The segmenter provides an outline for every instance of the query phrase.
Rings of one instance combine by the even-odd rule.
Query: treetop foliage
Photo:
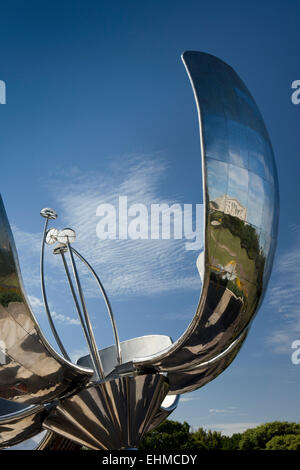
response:
[[[139,450],[157,452],[169,451],[206,450],[300,450],[300,423],[276,421],[257,426],[242,433],[237,433],[230,436],[224,436],[220,432],[208,430],[201,428],[191,433],[190,426],[187,422],[182,423],[170,420],[166,420],[154,430],[147,434],[139,446]]]

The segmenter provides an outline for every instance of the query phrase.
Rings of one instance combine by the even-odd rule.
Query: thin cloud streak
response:
[[[218,431],[227,436],[231,436],[236,433],[242,433],[248,429],[253,428],[254,428],[260,425],[262,423],[254,422],[236,422],[234,423],[227,423],[207,424],[200,426],[207,430]]]
[[[296,235],[296,239],[293,245],[279,253],[275,264],[274,275],[267,296],[266,303],[272,308],[272,314],[280,318],[281,328],[274,329],[266,339],[267,345],[272,348],[272,352],[280,354],[292,354],[291,345],[294,340],[300,338],[300,238],[299,233],[300,227],[293,226],[293,231]]]
[[[196,266],[198,251],[185,251],[186,239],[172,240],[99,240],[96,233],[96,226],[100,219],[96,215],[96,209],[100,204],[109,203],[117,207],[119,195],[125,195],[128,199],[128,206],[134,203],[142,203],[149,207],[154,203],[166,203],[170,205],[180,201],[174,199],[165,201],[161,197],[161,183],[167,171],[167,165],[160,155],[153,156],[145,155],[128,155],[106,168],[104,174],[97,172],[83,172],[74,168],[68,175],[64,174],[45,183],[57,201],[57,209],[59,213],[59,222],[75,229],[77,236],[75,247],[93,266],[100,276],[110,296],[120,298],[142,295],[152,295],[183,290],[200,292],[201,283]],[[23,232],[15,226],[14,231],[22,265],[28,266],[30,259],[30,267],[34,264],[38,267],[37,259],[40,250],[41,234]],[[90,297],[96,297],[98,292],[94,282],[85,269],[81,269],[86,295]],[[53,276],[55,269],[61,268],[59,257],[49,256],[50,268],[47,272],[47,282],[55,284],[57,276]],[[29,272],[26,267],[24,274],[26,287],[36,289],[39,277],[38,270]]]

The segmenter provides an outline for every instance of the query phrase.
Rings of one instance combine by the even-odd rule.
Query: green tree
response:
[[[252,429],[249,429],[243,433],[241,438],[239,442],[239,449],[244,450],[259,450],[266,449],[266,445],[272,438],[276,436],[288,435],[300,435],[300,424],[294,423],[274,421],[274,422],[264,424]]]
[[[242,434],[238,433],[236,433],[231,436],[232,437],[226,436],[222,436],[222,450],[238,450],[239,448],[239,443],[241,439]]]
[[[190,443],[193,444],[193,448],[201,450],[218,450],[222,448],[222,441],[223,437],[220,432],[210,430],[206,431],[201,428],[200,427],[197,431],[192,434],[190,439]]]
[[[159,425],[156,429],[147,434],[139,446],[139,450],[146,451],[154,451],[161,452],[167,450],[185,450],[189,448],[188,445],[191,437],[189,424],[185,422],[181,423],[176,421],[166,420]]]
[[[267,442],[266,446],[266,450],[300,450],[300,434],[288,434],[286,435],[274,436],[271,440]]]
[[[223,436],[220,432],[208,430],[201,428],[191,433],[189,424],[185,422],[181,423],[176,421],[166,420],[154,430],[147,434],[139,446],[139,450],[155,452],[153,451],[161,452],[170,450],[187,451],[216,450],[300,450],[300,424],[294,423],[276,421],[264,424],[248,430],[241,434],[238,433],[231,436]]]

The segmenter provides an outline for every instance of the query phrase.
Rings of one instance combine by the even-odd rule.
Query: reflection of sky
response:
[[[236,198],[247,210],[247,221],[254,226],[264,229],[267,233],[271,233],[274,215],[274,159],[270,145],[263,135],[263,124],[255,103],[250,95],[241,92],[243,96],[239,93],[231,96],[233,103],[228,102],[229,94],[223,104],[225,113],[216,115],[213,110],[209,110],[206,105],[202,110],[205,150],[207,161],[207,182],[210,194],[210,201],[227,194],[230,198]],[[240,121],[228,118],[227,107],[231,115],[238,105],[241,116]],[[252,111],[247,113],[241,103],[251,103]],[[251,114],[251,127],[245,124]],[[260,129],[259,132],[253,128]]]
[[[248,171],[237,166],[229,165],[228,189],[227,193],[231,198],[235,198],[243,205],[241,206],[247,207],[248,193],[248,186],[249,182]]]
[[[249,172],[249,187],[247,209],[247,218],[250,223],[258,227],[261,227],[263,222],[263,215],[265,195],[264,192],[264,181],[254,173]]]
[[[274,211],[274,190],[272,185],[265,180],[253,173],[243,168],[219,161],[211,158],[207,158],[207,182],[210,200],[215,200],[219,197],[226,195],[239,201],[242,206],[247,208],[247,222],[259,228],[263,228],[266,233],[271,233]]]
[[[247,222],[263,230],[267,233],[271,233],[274,216],[274,183],[275,173],[274,159],[268,136],[261,115],[253,98],[243,83],[232,69],[224,64],[211,61],[211,57],[205,57],[206,63],[204,67],[196,63],[192,65],[197,80],[195,80],[196,91],[199,96],[203,127],[204,144],[207,161],[207,181],[210,200],[214,200],[225,195],[238,200],[241,205],[247,209]]]
[[[239,88],[240,87],[235,87],[235,91],[238,96],[247,103],[258,117],[260,120],[260,113],[255,102],[252,97],[248,94],[250,93],[246,93]]]
[[[228,164],[209,158],[206,159],[207,175],[207,183],[209,194],[210,200],[214,200],[222,195],[227,194],[228,184]]]

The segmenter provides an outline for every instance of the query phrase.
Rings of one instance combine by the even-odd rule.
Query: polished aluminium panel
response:
[[[144,336],[130,339],[120,343],[120,350],[124,363],[130,363],[134,358],[152,355],[168,348],[172,343],[171,337],[164,335],[146,335]],[[115,368],[119,365],[118,356],[116,345],[113,345],[99,350],[99,353],[104,372],[105,377],[111,376],[109,374],[115,375]],[[92,363],[90,354],[78,359],[77,364],[84,367],[92,368]],[[92,380],[96,379],[95,375]]]
[[[103,383],[91,385],[72,397],[61,400],[57,407],[50,413],[43,423],[44,428],[61,435],[66,438],[95,450],[123,449],[137,447],[144,434],[149,430],[151,424],[160,411],[160,407],[168,393],[169,387],[166,377],[160,374],[146,374],[135,376],[124,376],[109,380]]]
[[[152,366],[157,370],[167,372],[172,381],[172,393],[183,393],[202,386],[207,380],[202,380],[203,368],[207,368],[205,378],[216,376],[214,359],[223,354],[242,335],[241,343],[245,337],[243,333],[249,326],[263,298],[271,271],[277,236],[279,205],[277,173],[271,143],[261,115],[255,102],[245,85],[231,67],[216,57],[204,53],[187,51],[182,57],[193,88],[199,117],[205,211],[204,258],[204,272],[202,290],[197,310],[185,333],[163,353],[133,360],[136,369]],[[227,365],[228,360],[221,360],[216,372],[221,373]]]
[[[169,372],[168,377],[170,388],[170,393],[183,394],[188,392],[192,392],[213,380],[229,366],[238,354],[248,333],[248,329],[245,330],[237,340],[234,341],[227,350],[215,358],[203,363],[199,366],[193,369],[183,371]]]
[[[73,450],[81,450],[81,445],[74,442],[62,436],[57,434],[50,431],[49,430],[46,434],[37,445],[36,445],[34,450],[68,450],[66,451]]]
[[[13,446],[40,433],[43,430],[42,423],[47,413],[46,409],[42,404],[37,406],[33,406],[23,410],[7,415],[0,417],[0,448]]]
[[[168,394],[165,398],[160,407],[153,418],[147,430],[147,432],[149,432],[154,429],[168,417],[177,407],[180,399],[180,395],[178,394],[176,395]]]
[[[1,197],[0,198],[0,347],[1,351],[0,376],[0,397],[26,404],[34,404],[45,403],[74,391],[82,384],[88,381],[92,374],[91,370],[73,364],[67,361],[55,352],[44,337],[32,312],[23,287],[16,249]]]
[[[0,345],[6,355],[0,366],[0,397],[26,404],[47,402],[60,397],[59,405],[52,409],[42,425],[51,432],[59,434],[64,439],[56,445],[69,445],[71,440],[94,449],[127,448],[137,446],[142,436],[175,408],[178,401],[174,395],[193,391],[217,377],[235,358],[247,335],[250,324],[263,298],[270,274],[276,244],[279,199],[276,169],[270,140],[255,102],[241,80],[227,64],[210,55],[196,52],[185,52],[183,59],[193,87],[199,115],[205,210],[205,253],[199,256],[197,266],[203,277],[202,291],[196,314],[184,334],[173,344],[160,345],[156,350],[146,351],[142,359],[136,351],[133,358],[129,341],[129,356],[126,363],[118,366],[116,349],[107,348],[107,373],[113,364],[117,365],[105,382],[89,385],[84,389],[76,389],[92,377],[92,371],[72,364],[60,357],[43,338],[24,294],[15,248],[4,209],[0,205]],[[25,419],[23,440],[40,430],[40,413],[20,411],[18,417],[7,431],[6,442],[15,443],[19,437],[17,425]],[[51,447],[55,434],[49,434],[43,442]],[[170,406],[164,406],[167,392],[170,399],[173,394]],[[141,374],[135,376],[134,368]],[[6,416],[3,423],[12,418]]]

